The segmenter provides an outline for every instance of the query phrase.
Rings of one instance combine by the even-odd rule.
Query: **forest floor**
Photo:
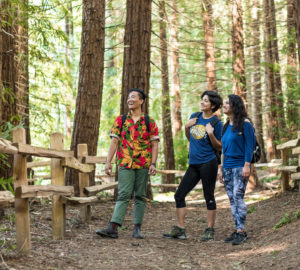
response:
[[[175,223],[175,202],[149,202],[142,231],[146,239],[140,240],[132,239],[132,229],[133,209],[131,203],[118,239],[105,239],[95,234],[96,229],[106,227],[115,203],[111,200],[92,206],[92,219],[89,225],[78,222],[79,214],[78,208],[67,207],[66,239],[59,241],[51,240],[51,203],[47,201],[35,201],[31,203],[31,230],[32,250],[30,256],[20,256],[13,250],[15,245],[15,229],[13,223],[13,209],[6,210],[6,217],[0,221],[0,269],[87,269],[150,270],[161,269],[165,270],[188,269],[273,269],[300,269],[300,192],[287,192],[283,194],[268,190],[258,190],[247,192],[245,197],[248,207],[248,213],[246,225],[249,238],[247,242],[238,246],[224,243],[223,239],[232,233],[234,227],[228,200],[224,188],[219,186],[216,190],[217,205],[218,209],[215,230],[215,240],[204,243],[200,241],[203,231],[206,226],[206,212],[202,192],[196,191],[192,192],[188,198],[188,214],[186,220],[187,240],[162,239],[162,232],[168,232]],[[280,222],[284,225],[277,229],[272,228]]]

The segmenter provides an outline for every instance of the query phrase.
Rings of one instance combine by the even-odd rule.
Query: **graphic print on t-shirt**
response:
[[[191,127],[191,136],[192,134],[193,138],[198,139],[203,139],[203,137],[204,137],[206,133],[205,126],[204,126],[200,124],[199,125],[195,125]]]

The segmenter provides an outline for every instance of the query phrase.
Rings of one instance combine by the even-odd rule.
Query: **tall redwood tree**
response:
[[[133,0],[127,0],[127,6],[126,21],[124,43],[124,54],[123,69],[122,84],[121,107],[121,112],[122,114],[128,111],[127,100],[128,93],[130,88],[140,88],[144,90],[147,95],[149,92],[150,66],[150,50],[151,28],[151,0],[141,0],[137,1]],[[147,98],[145,105],[145,112],[148,113],[149,101]]]
[[[75,116],[72,135],[71,148],[77,157],[77,145],[85,143],[88,145],[88,155],[96,155],[100,123],[100,116],[102,100],[103,77],[104,63],[104,48],[105,26],[105,0],[83,0],[83,16],[82,27],[81,48],[79,70],[79,77]],[[76,193],[78,194],[78,174],[76,171],[68,169],[66,176],[68,184],[74,185]],[[94,184],[94,175],[90,174],[90,185]]]

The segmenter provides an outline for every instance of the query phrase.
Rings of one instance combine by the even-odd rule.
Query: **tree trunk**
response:
[[[3,97],[1,109],[2,130],[7,128],[6,122],[15,126],[22,123],[26,130],[26,142],[30,144],[29,123],[29,108],[28,65],[28,20],[26,6],[27,8],[27,2],[23,2],[22,4],[12,3],[9,1],[2,1],[1,20],[8,22],[3,28],[2,35],[2,67],[1,71],[2,83],[2,93]],[[12,156],[8,154],[7,164],[3,166],[0,166],[0,176],[6,179],[12,177]],[[14,14],[12,14],[7,10],[14,10]]]
[[[164,165],[164,169],[169,170],[175,170],[175,163],[173,142],[172,133],[170,102],[169,87],[168,61],[168,50],[167,46],[166,25],[166,19],[165,1],[159,1],[159,16],[160,38],[160,43],[161,51],[160,49],[161,59],[161,68],[162,90],[162,109],[163,131],[164,157],[165,160]],[[175,174],[168,174],[163,176],[163,183],[166,184],[175,183]],[[168,191],[168,188],[163,191]]]
[[[121,114],[128,112],[127,99],[130,88],[142,88],[148,96],[149,92],[150,66],[150,50],[151,28],[151,0],[142,0],[138,1],[132,0],[127,0],[127,8],[125,32],[124,43],[124,56],[123,67],[122,86],[121,109]],[[145,106],[144,104],[145,111],[148,115],[149,99],[146,99]]]
[[[251,84],[252,100],[251,102],[253,106],[253,120],[257,139],[262,149],[262,153],[261,162],[266,162],[266,155],[264,150],[263,127],[263,119],[262,114],[263,110],[262,101],[262,96],[261,73],[261,68],[260,70],[261,63],[260,40],[260,21],[261,17],[260,4],[260,0],[253,0],[252,5],[251,23],[250,27],[252,39],[251,45],[253,49],[252,49],[251,53],[253,61],[253,71],[251,74]]]
[[[0,45],[0,98],[0,108],[2,108],[2,64],[3,46],[3,42],[2,44],[3,39],[2,37],[4,33],[3,34],[2,27],[2,13],[0,12]],[[2,117],[2,109],[0,109],[0,135],[1,135]],[[2,1],[0,1],[0,10],[2,10],[3,6]]]
[[[69,138],[71,137],[71,120],[72,116],[71,112],[72,102],[73,97],[72,92],[73,87],[72,82],[72,75],[71,64],[72,60],[71,53],[71,48],[73,37],[73,21],[72,17],[73,11],[72,7],[72,3],[71,1],[66,3],[65,14],[65,32],[67,37],[65,45],[65,58],[66,74],[67,82],[66,101],[65,122],[65,135],[68,139]]]
[[[88,153],[93,156],[97,154],[97,146],[100,123],[100,116],[102,99],[103,77],[104,62],[105,10],[105,0],[83,0],[83,15],[82,32],[79,76],[78,91],[76,102],[76,106],[75,117],[72,136],[71,147],[77,157],[77,145],[83,143],[88,144]],[[78,173],[69,169],[66,175],[67,183],[75,186],[76,194],[79,194],[78,183]],[[90,185],[94,185],[94,172],[90,176]]]
[[[178,29],[178,16],[177,5],[176,0],[172,0],[171,5],[172,9],[171,10],[170,23],[170,27],[171,47],[172,45],[171,52],[172,63],[171,67],[172,71],[174,101],[173,103],[174,127],[173,125],[174,133],[175,138],[182,129],[182,125],[181,104],[181,95],[179,69],[180,69],[179,58],[179,52]]]
[[[217,91],[217,86],[216,69],[214,51],[213,25],[212,16],[213,11],[212,8],[212,0],[203,0],[202,6],[203,18],[204,37],[205,43],[205,58],[206,74],[207,86],[207,90],[213,91]]]
[[[287,61],[286,79],[287,87],[287,122],[290,130],[289,135],[290,140],[295,137],[297,130],[297,125],[298,117],[297,106],[298,106],[297,102],[299,95],[297,97],[297,91],[299,91],[297,87],[297,67],[296,48],[295,29],[296,25],[294,20],[295,12],[294,0],[287,0],[287,30],[288,34],[287,38],[288,42]]]
[[[283,108],[283,105],[280,106],[280,102],[278,96],[281,89],[281,84],[278,61],[278,50],[277,41],[276,24],[275,15],[274,0],[263,0],[263,10],[264,14],[263,18],[264,24],[264,52],[265,56],[266,88],[267,88],[266,95],[266,119],[267,133],[267,149],[268,159],[279,158],[280,154],[275,147],[275,142],[279,140],[279,126],[280,124],[280,129],[284,130],[285,125],[279,121],[279,108]],[[282,97],[282,92],[280,96]]]
[[[245,66],[244,51],[243,28],[243,24],[242,9],[241,0],[232,1],[232,33],[231,31],[232,37],[232,55],[233,59],[232,63],[233,73],[233,90],[232,92],[242,97],[245,102],[246,100],[246,85]]]
[[[294,0],[294,9],[295,7],[294,17],[296,28],[296,36],[298,48],[298,61],[300,65],[300,1],[298,0]]]

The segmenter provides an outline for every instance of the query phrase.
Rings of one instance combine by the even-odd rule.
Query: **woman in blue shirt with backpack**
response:
[[[248,237],[245,228],[245,222],[247,213],[247,209],[244,200],[244,195],[250,174],[252,158],[256,140],[254,129],[247,115],[243,100],[238,96],[233,94],[228,96],[228,99],[224,101],[223,108],[223,113],[227,115],[229,119],[225,124],[222,132],[223,166],[223,170],[221,166],[220,168],[218,176],[220,182],[225,184],[225,188],[230,201],[232,215],[234,220],[236,229],[229,237],[225,239],[225,243],[231,243],[234,245],[238,245],[246,241]]]
[[[175,194],[177,221],[177,225],[174,225],[170,233],[163,233],[164,238],[186,239],[184,222],[187,211],[186,207],[185,198],[190,191],[196,186],[200,179],[202,180],[203,189],[207,210],[207,226],[201,239],[203,241],[214,240],[214,226],[216,215],[216,204],[214,194],[215,185],[217,177],[218,164],[216,152],[222,150],[221,141],[222,123],[214,113],[222,106],[222,99],[218,93],[214,91],[205,91],[201,96],[201,113],[193,113],[185,126],[185,133],[190,143],[189,150],[189,166]]]

